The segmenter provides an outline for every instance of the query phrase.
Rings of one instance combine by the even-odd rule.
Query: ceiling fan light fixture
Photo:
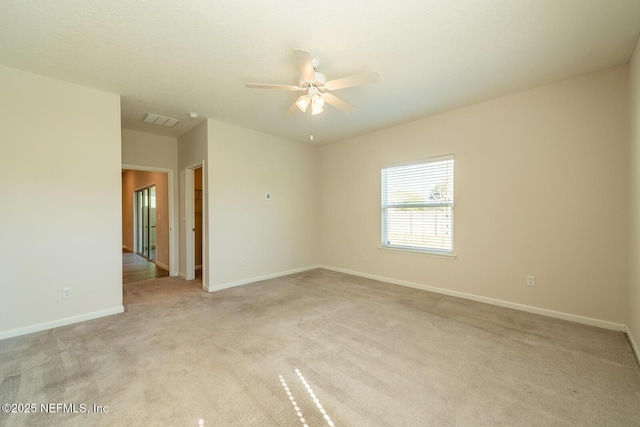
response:
[[[321,95],[319,94],[312,96],[312,107],[315,109],[322,109],[324,106],[325,102]]]
[[[296,102],[297,107],[303,112],[306,112],[306,110],[311,101],[307,95],[301,95]]]
[[[325,102],[321,95],[322,94],[315,94],[311,99],[312,111],[312,115],[316,115],[322,113]]]

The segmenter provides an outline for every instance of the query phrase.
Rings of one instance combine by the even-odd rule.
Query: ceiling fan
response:
[[[300,91],[304,92],[289,109],[289,114],[293,114],[298,110],[305,112],[311,105],[312,115],[316,115],[323,111],[325,102],[344,112],[352,111],[354,107],[331,93],[331,91],[377,82],[380,76],[375,72],[368,72],[327,81],[325,75],[316,71],[320,62],[311,56],[310,52],[302,49],[293,49],[294,54],[301,74],[298,86],[250,83],[245,84],[247,88],[272,89],[295,91]]]

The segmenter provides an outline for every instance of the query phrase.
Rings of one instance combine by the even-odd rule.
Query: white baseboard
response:
[[[208,292],[212,292],[233,287],[240,286],[256,282],[270,279],[315,269],[323,267],[317,265],[314,265],[305,267],[279,272],[266,275],[244,279],[238,281],[225,283],[220,285],[210,286],[206,289]]]
[[[632,333],[628,326],[625,329],[626,334],[636,358],[637,361],[640,366],[640,348]]]
[[[616,331],[625,332],[626,328],[625,325],[607,321],[551,310],[511,302],[472,294],[435,287],[417,283],[384,277],[336,267],[321,265],[320,268],[371,279],[393,284],[419,289],[427,291],[461,298],[489,304],[550,317],[560,319]]]
[[[157,266],[167,271],[170,271],[170,267],[165,264],[160,262],[159,263],[156,259],[155,263]]]
[[[0,331],[0,340],[42,331],[68,325],[117,314],[124,312],[124,306],[119,306],[103,310],[70,317],[48,322],[41,323],[21,328],[18,328],[5,331]]]

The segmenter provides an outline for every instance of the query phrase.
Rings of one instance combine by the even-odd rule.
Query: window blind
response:
[[[383,247],[423,251],[453,253],[454,156],[444,156],[417,163],[381,168],[381,206],[382,224],[381,243]]]

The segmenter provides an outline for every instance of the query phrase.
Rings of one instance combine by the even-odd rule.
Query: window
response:
[[[429,159],[423,162],[381,168],[381,211],[382,221],[381,244],[383,248],[400,249],[453,255],[454,161],[453,155]]]

